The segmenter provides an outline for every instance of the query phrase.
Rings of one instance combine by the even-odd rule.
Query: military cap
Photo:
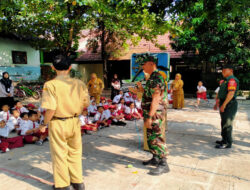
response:
[[[234,67],[232,65],[228,64],[224,65],[222,69],[232,69],[233,71]]]

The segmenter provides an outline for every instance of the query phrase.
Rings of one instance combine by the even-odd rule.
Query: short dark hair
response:
[[[98,106],[97,109],[101,108],[105,108],[102,106]]]
[[[24,112],[20,114],[21,119],[22,118],[26,115],[28,115],[28,113],[26,112]]]
[[[32,116],[37,114],[37,112],[32,110],[28,112],[28,117],[32,117]]]
[[[71,65],[71,63],[69,57],[67,57],[63,55],[58,55],[54,58],[53,62],[53,66],[54,66],[56,70],[68,70]]]

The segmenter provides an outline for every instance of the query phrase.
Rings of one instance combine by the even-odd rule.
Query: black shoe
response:
[[[71,190],[71,187],[69,186],[60,188],[56,188],[54,184],[53,187],[53,189],[56,190]]]
[[[153,156],[153,158],[147,161],[143,161],[142,164],[144,165],[148,165],[157,166],[159,163],[159,159],[155,156]]]
[[[226,144],[219,144],[215,146],[215,148],[220,149],[224,149],[231,148],[233,146]]]
[[[162,161],[161,159],[157,167],[158,168],[152,169],[149,173],[150,175],[154,175],[156,176],[161,175],[165,173],[168,173],[170,170],[168,165],[166,161],[166,159],[162,159]]]
[[[219,144],[226,144],[226,142],[222,140],[220,141],[218,140],[214,143]]]
[[[74,190],[85,190],[85,187],[84,183],[79,183],[81,184],[77,183],[71,183],[72,187],[73,185]]]

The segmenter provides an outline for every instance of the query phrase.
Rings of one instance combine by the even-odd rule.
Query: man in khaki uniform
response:
[[[91,79],[88,83],[87,86],[89,90],[90,95],[95,97],[96,103],[98,104],[100,103],[100,99],[102,92],[104,88],[104,84],[102,80],[99,78],[96,77],[98,76],[94,73],[91,74]]]
[[[75,190],[83,190],[84,188],[82,173],[82,147],[80,123],[78,117],[84,108],[88,107],[89,103],[89,97],[87,88],[83,82],[76,79],[70,78],[69,73],[71,68],[70,62],[65,56],[60,55],[55,57],[52,68],[57,74],[56,78],[45,83],[43,91],[42,103],[41,107],[46,109],[45,117],[43,125],[45,126],[49,125],[50,148],[52,160],[54,179],[55,184],[54,189],[63,189],[67,190],[70,189],[71,184]]]

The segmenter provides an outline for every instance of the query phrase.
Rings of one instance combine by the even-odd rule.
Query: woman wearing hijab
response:
[[[176,109],[182,109],[184,106],[184,95],[183,86],[184,84],[182,80],[181,79],[181,74],[177,73],[179,74],[176,74],[175,79],[171,85],[171,89],[173,94],[173,108]]]
[[[119,93],[121,86],[121,82],[118,78],[118,75],[116,74],[114,74],[114,76],[111,82],[111,99],[112,101],[114,97],[119,94]]]
[[[11,108],[14,106],[14,100],[13,96],[14,88],[12,80],[9,79],[9,75],[8,72],[4,72],[2,76],[2,79],[0,81],[0,111],[2,107],[2,105],[8,104]]]

